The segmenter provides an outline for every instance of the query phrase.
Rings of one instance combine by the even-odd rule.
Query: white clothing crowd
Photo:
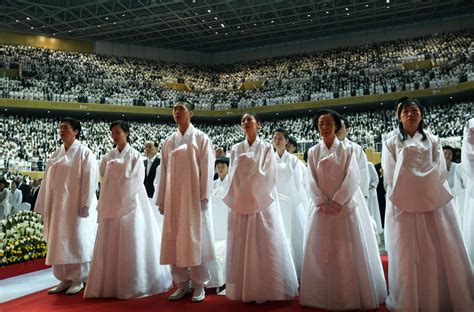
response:
[[[33,47],[6,45],[0,47],[0,68],[19,69],[19,77],[0,77],[0,96],[6,98],[68,102],[95,103],[160,107],[172,107],[175,98],[184,95],[200,109],[215,109],[244,108],[269,105],[377,94],[442,87],[474,80],[474,66],[472,60],[473,32],[471,28],[460,31],[441,33],[415,38],[373,43],[361,46],[340,48],[333,50],[272,58],[228,65],[209,66],[171,63],[132,58],[59,51]],[[237,90],[244,81],[262,81],[263,87],[249,90]],[[192,91],[170,90],[163,85],[168,82],[185,83]],[[401,64],[430,60],[433,66],[426,68],[416,66],[412,69],[404,69]]]
[[[26,171],[42,171],[48,157],[55,149],[59,141],[57,129],[58,119],[37,117],[0,114],[0,168],[6,168],[13,171],[17,170]],[[463,128],[463,121],[474,116],[474,106],[471,101],[462,103],[429,105],[426,109],[427,113],[425,119],[430,131],[439,135],[443,141],[443,145],[450,145],[454,147],[459,147]],[[384,107],[371,110],[356,111],[344,113],[351,123],[351,139],[365,148],[369,147],[379,150],[382,140],[382,134],[388,132],[397,124],[391,108]],[[311,117],[297,117],[285,119],[276,119],[263,123],[260,134],[265,140],[271,140],[273,130],[277,128],[291,129],[291,134],[300,146],[299,152],[304,153],[310,147],[319,140],[319,136],[314,129]],[[112,148],[113,143],[108,136],[108,121],[102,120],[86,119],[81,121],[84,128],[82,142],[90,148],[99,160]],[[173,125],[170,117],[170,121],[148,122],[131,122],[132,132],[130,139],[131,145],[139,151],[147,140],[152,140],[162,141],[173,132]],[[228,150],[234,143],[240,141],[243,137],[237,124],[195,124],[208,134],[214,146],[222,146]]]

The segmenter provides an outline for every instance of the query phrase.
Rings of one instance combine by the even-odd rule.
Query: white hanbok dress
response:
[[[276,186],[279,199],[282,216],[288,240],[290,244],[292,253],[296,268],[297,276],[300,277],[303,258],[303,252],[305,228],[308,215],[307,210],[309,203],[305,187],[305,173],[306,169],[299,159],[295,156],[285,151],[281,158],[276,152],[275,154],[277,170],[277,179]]]
[[[383,231],[379,206],[378,201],[377,192],[377,188],[379,181],[379,176],[377,172],[373,163],[368,162],[368,166],[370,179],[369,184],[369,193],[368,204],[369,212],[375,223],[376,227],[376,233],[382,233]]]
[[[245,302],[256,301],[290,300],[298,295],[298,281],[290,249],[285,233],[283,222],[280,214],[276,186],[276,163],[272,145],[258,138],[250,146],[247,140],[233,146],[231,150],[231,164],[229,176],[229,191],[223,200],[230,209],[228,221],[226,296],[232,300],[241,300]]]
[[[112,297],[120,299],[128,299],[147,296],[165,292],[172,286],[171,274],[168,266],[160,265],[160,252],[161,230],[158,225],[157,218],[158,211],[151,206],[143,183],[145,169],[139,153],[128,144],[120,153],[116,147],[101,160],[100,171],[102,177],[101,190],[98,207],[99,221],[99,226],[89,278],[84,294],[85,298],[104,297]]]
[[[388,309],[393,311],[474,311],[473,301],[474,291],[473,277],[467,253],[456,218],[452,199],[446,179],[447,172],[439,140],[436,136],[428,133],[424,141],[419,132],[403,141],[398,134],[391,137],[384,142],[382,154],[382,163],[385,179],[388,185],[385,230],[385,238],[389,261],[389,296],[386,304]]]
[[[323,141],[310,149],[308,153],[308,183],[309,191],[313,204],[308,222],[307,233],[300,291],[300,303],[305,306],[334,310],[363,309],[375,309],[386,300],[387,292],[383,270],[373,228],[364,197],[359,187],[360,177],[356,159],[352,145],[339,142],[337,137],[329,149]],[[336,215],[327,214],[318,208],[321,204],[329,203],[332,199],[342,205],[342,210]]]
[[[465,170],[467,178],[464,199],[464,207],[462,217],[462,230],[464,239],[469,255],[470,255],[471,267],[474,274],[474,117],[466,123],[464,130],[462,150],[462,160],[461,162],[462,170]]]

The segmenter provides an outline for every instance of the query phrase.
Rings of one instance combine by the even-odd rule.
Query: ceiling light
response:
[[[327,11],[326,10],[326,14],[329,14],[331,12]]]
[[[225,33],[226,37],[228,34],[229,33]]]
[[[219,34],[217,31],[215,33],[216,35]]]
[[[367,4],[365,4],[365,7],[369,7],[369,5]]]
[[[391,7],[389,6],[385,7],[388,9]]]
[[[17,24],[19,21],[17,18],[16,20]]]
[[[349,9],[350,8],[346,7],[345,10],[348,11]]]
[[[99,28],[102,26],[100,25],[96,26]]]
[[[255,23],[252,25],[257,26],[257,24]]]
[[[274,23],[274,20],[272,20],[271,23]]]
[[[113,25],[116,25],[116,22],[113,22]]]
[[[212,29],[212,26],[209,26],[209,29]]]
[[[109,18],[110,17],[106,17],[105,20],[108,20]]]
[[[34,29],[33,25],[32,27],[29,28]]]
[[[30,20],[30,18],[28,17],[25,19]]]
[[[125,14],[120,15],[123,17],[125,17]]]
[[[386,0],[386,3],[389,4],[390,2],[390,0]]]
[[[218,20],[218,17],[214,17],[215,20]]]
[[[307,17],[310,17],[312,15],[308,14],[307,13]]]
[[[209,9],[206,11],[209,13],[213,12]]]
[[[225,25],[221,23],[222,24],[220,24],[222,28],[225,28]]]
[[[345,14],[348,16],[351,14],[349,13]]]
[[[237,29],[240,29],[240,26],[237,26]]]
[[[57,35],[55,34],[57,33],[53,33],[53,36]]]
[[[73,31],[71,30],[67,31],[70,33]]]

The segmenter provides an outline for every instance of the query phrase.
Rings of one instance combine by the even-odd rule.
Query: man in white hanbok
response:
[[[301,305],[334,310],[361,309],[375,309],[386,300],[387,292],[383,270],[374,233],[364,198],[360,189],[360,171],[357,164],[353,145],[340,142],[336,137],[336,132],[341,126],[340,114],[331,110],[320,110],[315,118],[315,124],[324,141],[308,150],[308,186],[312,204],[307,226],[307,233],[300,291],[300,301]]]
[[[139,152],[132,148],[127,141],[129,134],[129,126],[127,122],[118,120],[111,124],[112,137],[117,147],[104,156],[100,164],[101,184],[101,191],[98,206],[98,218],[99,226],[94,251],[90,274],[84,296],[85,298],[108,297],[122,299],[128,299],[153,295],[165,292],[172,286],[172,281],[169,267],[160,265],[160,248],[161,230],[157,221],[158,211],[151,206],[143,181],[145,174],[145,168]]]
[[[287,241],[280,211],[276,188],[276,163],[272,145],[257,137],[257,129],[261,126],[256,114],[247,113],[242,117],[241,125],[246,135],[245,141],[234,145],[231,150],[231,166],[229,176],[229,189],[223,200],[230,209],[228,222],[229,226],[228,230],[226,284],[226,296],[232,300],[241,300],[245,302],[255,301],[259,303],[276,300],[289,300],[298,295],[298,281],[288,241]]]
[[[463,235],[468,252],[470,256],[472,270],[474,271],[474,117],[466,123],[464,130],[461,157],[461,170],[465,171],[466,182],[464,198],[464,207],[462,217],[462,229]]]
[[[385,219],[385,238],[389,261],[389,295],[386,305],[390,311],[473,311],[474,283],[472,271],[456,217],[451,196],[446,180],[447,172],[438,137],[423,131],[423,108],[417,100],[405,98],[398,107],[399,128],[384,142],[382,154],[382,164],[387,185],[387,209]]]
[[[47,163],[44,177],[42,181],[35,207],[36,211],[43,215],[44,227],[43,235],[47,244],[46,264],[52,265],[54,275],[61,283],[47,292],[51,295],[65,291],[69,294],[75,294],[81,291],[84,283],[88,278],[93,249],[96,235],[96,226],[97,216],[96,207],[97,203],[96,192],[98,180],[97,161],[91,150],[79,142],[81,127],[79,120],[71,118],[64,118],[60,126],[60,136],[63,141],[62,146],[52,154]]]
[[[208,209],[212,187],[214,160],[214,153],[212,145],[207,135],[195,128],[191,123],[192,112],[194,105],[185,100],[178,100],[173,108],[173,117],[178,126],[178,130],[165,140],[162,149],[162,159],[157,204],[164,217],[161,257],[161,264],[170,264],[174,282],[178,288],[168,299],[173,300],[178,300],[190,293],[191,283],[194,290],[191,301],[198,302],[205,300],[205,293],[204,288],[210,279],[208,267],[208,262],[215,259],[215,252],[212,228],[212,220]]]
[[[285,148],[288,143],[289,139],[288,133],[285,129],[279,128],[273,132],[272,144],[276,151],[275,156],[277,168],[277,181],[276,186],[283,220],[288,240],[290,244],[297,274],[300,278],[303,259],[304,236],[308,214],[307,210],[309,202],[306,191],[306,168],[303,163],[293,154],[288,153]]]

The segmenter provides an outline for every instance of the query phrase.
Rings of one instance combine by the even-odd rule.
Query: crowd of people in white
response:
[[[137,105],[157,107],[170,107],[178,96],[184,96],[194,102],[197,109],[223,109],[249,107],[387,93],[441,87],[474,80],[474,64],[472,60],[473,34],[472,28],[460,31],[435,34],[417,38],[374,43],[361,46],[340,48],[332,50],[272,58],[228,65],[209,66],[171,63],[131,58],[58,51],[24,46],[4,45],[0,47],[0,68],[19,69],[19,77],[0,77],[0,96],[7,98],[69,102],[101,103],[123,105]],[[404,69],[402,64],[430,59],[433,66]],[[188,92],[165,88],[164,82],[184,83],[192,90]],[[263,83],[263,87],[247,90],[238,90],[244,81],[259,81]]]
[[[78,293],[85,287],[84,298],[108,297],[130,299],[166,292],[174,283],[176,289],[167,300],[180,300],[192,292],[192,303],[205,300],[205,289],[220,275],[228,299],[260,303],[298,298],[301,305],[331,310],[352,309],[377,309],[383,302],[390,311],[415,311],[424,309],[442,311],[471,311],[474,307],[474,241],[472,236],[474,191],[474,118],[468,114],[463,122],[461,164],[454,162],[454,148],[445,146],[428,127],[430,117],[418,100],[404,97],[396,102],[394,124],[384,133],[381,165],[378,170],[368,162],[362,147],[348,138],[354,127],[347,118],[332,110],[324,109],[318,111],[310,126],[319,133],[320,141],[309,149],[306,164],[291,153],[288,132],[282,128],[271,128],[269,143],[262,135],[262,122],[256,113],[245,113],[239,122],[244,137],[235,142],[227,154],[220,148],[214,149],[207,135],[191,124],[192,104],[179,99],[173,107],[173,118],[178,127],[169,133],[162,144],[161,163],[153,168],[158,156],[157,142],[149,139],[138,149],[145,149],[145,158],[129,144],[131,129],[128,122],[119,120],[109,124],[109,134],[115,144],[98,163],[90,148],[78,141],[82,130],[79,120],[69,118],[56,122],[63,144],[51,155],[39,192],[36,210],[44,216],[44,237],[49,242],[46,263],[52,265],[55,277],[61,281],[49,294],[64,292],[70,295]],[[389,260],[388,292],[376,239],[383,231]],[[381,208],[372,198],[380,177],[387,193]],[[147,193],[146,176],[156,173],[153,184],[155,190]],[[0,196],[9,195],[4,177],[0,177]],[[224,254],[216,252],[218,241],[223,237]],[[97,204],[97,174],[101,174],[99,202]],[[22,188],[16,178],[12,191]],[[212,222],[227,225],[213,230]],[[385,214],[383,226],[380,214],[383,210]]]
[[[59,140],[57,127],[59,119],[45,118],[0,114],[0,168],[6,168],[10,170],[35,171],[42,171],[46,160],[57,147]],[[440,136],[444,143],[456,147],[460,147],[460,138],[464,121],[474,115],[472,101],[452,104],[439,104],[427,106],[426,118],[430,131]],[[392,110],[387,108],[378,108],[373,110],[365,111],[348,112],[344,114],[352,124],[350,138],[365,147],[377,149],[382,139],[382,134],[388,132],[396,123]],[[260,136],[270,141],[273,129],[280,128],[291,129],[290,134],[300,146],[299,152],[303,153],[320,139],[312,124],[312,116],[284,119],[276,119],[263,122]],[[109,121],[105,120],[86,119],[82,120],[83,130],[82,142],[88,146],[99,159],[112,147],[113,143],[107,135]],[[135,148],[141,150],[145,141],[152,140],[162,141],[173,131],[174,127],[170,117],[170,121],[150,122],[131,122],[131,126],[134,130],[131,136],[131,145]],[[227,149],[242,138],[238,124],[204,124],[196,123],[197,127],[208,134],[214,146],[220,146]]]

